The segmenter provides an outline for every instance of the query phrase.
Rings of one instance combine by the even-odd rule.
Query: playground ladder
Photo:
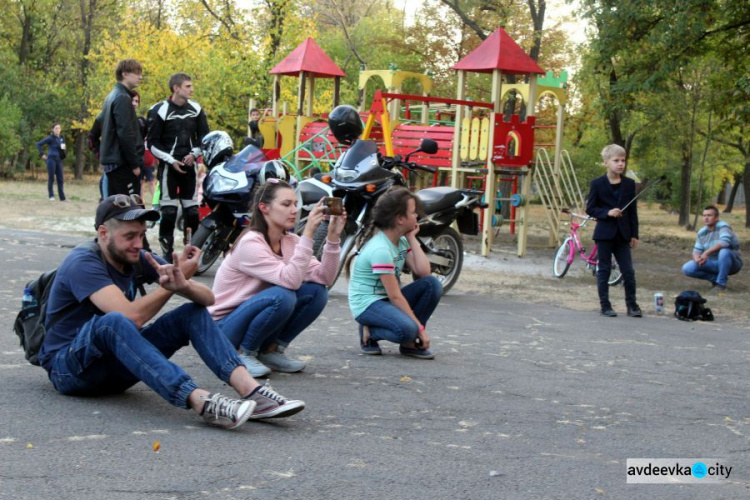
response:
[[[325,127],[285,155],[280,160],[289,167],[291,172],[298,180],[302,180],[304,172],[316,167],[323,172],[323,163],[330,165],[334,163],[340,155],[340,148],[332,144],[327,138],[329,127]],[[317,138],[321,138],[326,150],[319,157],[314,153],[319,153],[322,151],[314,151],[313,147],[313,143]],[[307,163],[303,168],[299,168],[295,163],[295,159],[300,151],[306,152],[309,158],[304,158],[299,163],[303,161]],[[329,168],[324,169],[329,171]]]
[[[565,150],[561,150],[559,172],[555,171],[554,164],[550,159],[548,152],[543,148],[538,148],[532,180],[538,191],[542,202],[545,207],[550,229],[550,242],[556,244],[560,242],[561,209],[567,208],[579,213],[583,213],[585,209],[585,202],[569,153]]]

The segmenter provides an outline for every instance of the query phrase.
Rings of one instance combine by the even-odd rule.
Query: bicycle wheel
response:
[[[572,241],[571,237],[567,237],[557,250],[553,263],[552,271],[554,276],[558,278],[563,278],[566,274],[571,264],[572,246]]]
[[[618,285],[622,281],[623,277],[620,269],[613,255],[612,260],[610,276],[608,281],[608,285],[613,286]],[[596,278],[598,271],[598,264],[593,273]]]
[[[612,259],[612,264],[610,278],[608,282],[609,286],[614,286],[618,284],[622,281],[623,277],[620,269],[614,257]]]

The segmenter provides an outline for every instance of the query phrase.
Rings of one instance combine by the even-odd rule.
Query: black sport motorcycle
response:
[[[377,200],[392,185],[408,186],[402,170],[413,172],[419,170],[434,173],[436,169],[408,161],[411,155],[420,152],[434,154],[437,150],[437,142],[423,138],[419,148],[403,158],[399,156],[389,157],[381,155],[375,142],[371,140],[357,140],[344,152],[335,165],[331,174],[317,174],[312,178],[301,181],[296,188],[300,213],[296,231],[301,234],[310,211],[322,197],[331,196],[342,198],[347,214],[347,220],[341,235],[341,251],[337,279],[342,270],[355,255],[355,243],[368,224],[371,211]],[[463,262],[463,245],[461,237],[450,225],[456,220],[461,233],[478,235],[478,217],[475,208],[487,208],[482,201],[483,191],[445,187],[422,189],[415,194],[422,200],[425,216],[419,221],[420,229],[417,237],[431,265],[432,272],[442,283],[444,293],[451,289],[459,277]],[[314,254],[320,259],[329,223],[323,222],[315,233]]]
[[[259,180],[258,175],[262,168],[268,161],[264,153],[253,145],[249,145],[236,155],[212,168],[204,183],[204,203],[208,204],[213,211],[201,221],[196,233],[192,236],[191,243],[202,251],[196,275],[206,272],[224,252],[228,250],[245,227],[249,225],[252,214],[251,203]]]

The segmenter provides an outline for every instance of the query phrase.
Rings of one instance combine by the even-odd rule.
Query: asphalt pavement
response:
[[[595,314],[466,293],[448,293],[428,325],[437,359],[429,361],[401,357],[396,345],[384,345],[384,356],[360,355],[355,324],[348,310],[345,285],[337,284],[322,315],[286,352],[309,363],[303,374],[272,374],[272,387],[287,397],[306,400],[307,410],[291,418],[270,423],[251,422],[232,432],[206,426],[192,412],[172,407],[141,383],[117,396],[94,398],[66,397],[55,393],[43,369],[27,364],[12,329],[25,282],[56,266],[80,238],[0,228],[0,315],[3,333],[0,340],[0,498],[89,499],[258,498],[353,499],[662,498],[749,498],[750,490],[750,331],[743,325],[681,322],[667,316],[603,318]],[[710,458],[722,458],[733,470],[723,484],[627,484],[627,458]],[[213,376],[190,347],[173,357],[207,390],[233,392]],[[216,269],[197,279],[210,285]]]

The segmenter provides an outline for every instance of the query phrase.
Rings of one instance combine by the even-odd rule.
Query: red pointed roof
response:
[[[499,28],[481,43],[482,44],[467,55],[451,68],[455,70],[462,70],[481,73],[490,73],[497,68],[505,73],[518,74],[526,74],[530,73],[545,74],[541,67],[523,51],[519,45],[511,38],[503,28]]]
[[[299,45],[270,71],[271,74],[288,75],[299,75],[302,70],[317,78],[331,78],[337,76],[345,76],[345,74],[329,57],[312,38],[308,38]]]

